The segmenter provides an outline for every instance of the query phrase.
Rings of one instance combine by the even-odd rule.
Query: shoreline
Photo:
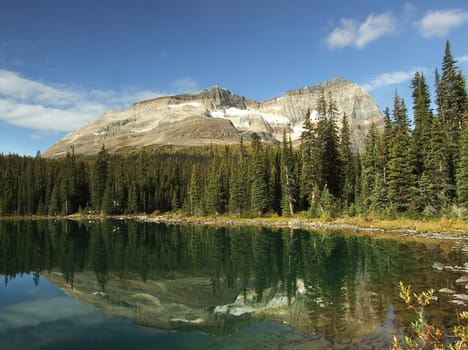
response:
[[[159,215],[140,214],[130,215],[114,215],[110,216],[93,214],[93,215],[72,214],[64,216],[22,216],[0,217],[0,221],[31,220],[72,220],[76,221],[113,220],[133,220],[139,222],[198,225],[211,226],[249,226],[314,230],[314,229],[330,231],[339,230],[355,233],[367,233],[384,234],[443,240],[468,240],[468,221],[442,219],[429,221],[403,219],[395,220],[383,220],[353,217],[336,219],[327,221],[307,219],[303,217],[295,217],[285,218],[279,217],[245,218],[227,217],[223,216],[217,217],[196,217],[173,214]]]

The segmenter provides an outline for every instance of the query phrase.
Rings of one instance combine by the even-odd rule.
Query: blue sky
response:
[[[376,99],[381,110],[391,105],[395,90],[411,105],[409,84],[415,70],[426,73],[432,91],[433,72],[441,64],[446,40],[450,40],[453,54],[464,74],[468,71],[468,2],[464,0],[385,1],[375,0],[256,0],[173,0],[169,1],[69,0],[0,0],[0,152],[33,155],[39,150],[43,152],[70,131],[96,118],[104,111],[111,108],[125,108],[138,100],[169,94],[195,91],[217,84],[246,97],[261,101],[282,95],[285,91],[311,85],[339,76],[364,86]]]

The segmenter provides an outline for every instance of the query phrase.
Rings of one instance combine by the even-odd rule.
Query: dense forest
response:
[[[255,134],[250,141],[231,146],[208,146],[176,149],[170,146],[128,153],[111,154],[103,147],[97,156],[77,156],[72,150],[63,159],[53,159],[13,155],[0,155],[0,216],[27,215],[67,215],[73,213],[127,214],[178,211],[191,215],[229,215],[243,217],[270,215],[291,216],[300,211],[310,217],[350,215],[370,215],[393,218],[404,216],[416,218],[438,217],[443,215],[468,218],[468,102],[465,77],[457,65],[447,41],[441,69],[435,71],[435,96],[433,101],[423,72],[416,72],[411,82],[413,118],[411,123],[405,101],[395,92],[393,107],[384,110],[385,126],[382,131],[372,126],[365,140],[365,149],[360,155],[353,146],[347,116],[338,114],[336,105],[332,98],[322,93],[316,107],[321,119],[316,123],[311,123],[309,111],[305,116],[300,146],[295,148],[285,131],[281,145],[271,146],[263,144]],[[342,129],[338,130],[337,121],[342,120]],[[436,112],[431,107],[434,102]]]

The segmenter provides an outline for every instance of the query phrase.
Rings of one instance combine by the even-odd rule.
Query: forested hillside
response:
[[[104,145],[97,156],[77,156],[72,151],[62,159],[8,155],[0,155],[0,215],[65,215],[77,212],[89,213],[120,214],[148,213],[180,210],[191,215],[227,214],[246,217],[276,214],[288,216],[303,210],[311,217],[361,214],[388,217],[408,216],[413,217],[435,217],[443,215],[468,217],[468,103],[465,77],[457,66],[447,42],[441,70],[435,72],[436,87],[433,100],[436,110],[431,109],[431,94],[423,72],[416,72],[411,83],[412,90],[414,122],[410,122],[405,101],[395,93],[393,107],[385,110],[385,129],[381,132],[372,125],[366,139],[364,153],[357,154],[351,142],[349,123],[346,115],[338,115],[334,100],[322,92],[316,107],[321,119],[317,124],[311,124],[309,112],[305,117],[300,148],[293,148],[290,136],[284,132],[282,145],[277,146],[264,145],[255,135],[251,143],[232,146],[210,146],[183,148],[165,147],[132,153],[108,154]],[[344,125],[340,131],[337,127],[338,119]]]

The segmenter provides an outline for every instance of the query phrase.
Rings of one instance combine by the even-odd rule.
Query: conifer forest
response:
[[[51,215],[66,215],[79,212],[111,215],[164,212],[179,212],[194,216],[217,215],[229,215],[237,217],[256,217],[268,215],[292,216],[302,211],[308,217],[336,217],[344,215],[372,215],[384,218],[426,218],[446,216],[468,219],[468,102],[465,77],[457,65],[447,41],[441,69],[435,70],[435,86],[432,94],[423,72],[416,72],[411,80],[412,108],[396,93],[391,107],[384,110],[385,127],[381,130],[372,126],[365,140],[365,149],[359,152],[353,147],[347,116],[338,114],[335,102],[323,92],[316,107],[321,119],[316,123],[311,123],[309,111],[305,116],[300,144],[293,147],[288,134],[284,132],[282,143],[274,146],[263,144],[256,134],[237,145],[188,147],[162,146],[157,148],[117,153],[108,152],[104,145],[96,156],[75,155],[72,150],[62,159],[51,159],[38,156],[0,155],[0,216]],[[337,126],[337,120],[343,121],[341,131]],[[410,107],[414,118],[408,117]]]

